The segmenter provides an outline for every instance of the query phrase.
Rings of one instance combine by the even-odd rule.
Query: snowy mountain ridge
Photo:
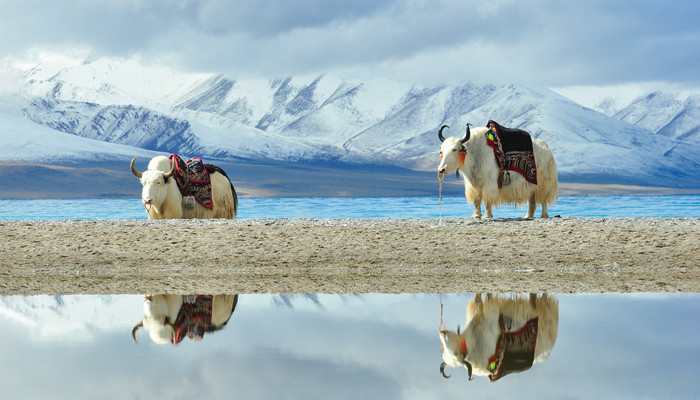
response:
[[[137,62],[102,58],[62,68],[35,67],[25,71],[20,106],[22,118],[10,118],[16,125],[0,127],[0,137],[3,143],[0,155],[8,161],[44,161],[47,152],[32,152],[10,132],[39,130],[39,126],[95,141],[134,147],[134,155],[156,152],[225,159],[275,160],[289,162],[339,161],[352,164],[386,164],[415,170],[432,171],[437,163],[437,129],[444,124],[450,125],[449,135],[461,136],[466,122],[482,126],[492,118],[505,126],[521,128],[548,142],[557,162],[561,180],[678,187],[698,185],[696,177],[700,171],[700,156],[696,150],[700,115],[697,98],[689,95],[681,108],[666,107],[667,103],[678,104],[660,94],[628,107],[612,118],[573,102],[545,88],[513,84],[497,85],[468,82],[452,86],[419,87],[387,80],[353,81],[333,76],[297,77],[269,80],[232,80],[220,74],[187,74],[160,67],[145,66]],[[20,108],[9,107],[4,113],[12,113]]]
[[[647,95],[640,96],[627,106],[614,114],[613,117],[636,125],[642,128],[660,135],[700,145],[700,94],[654,92]]]

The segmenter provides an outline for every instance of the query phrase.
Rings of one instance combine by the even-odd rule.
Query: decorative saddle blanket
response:
[[[493,149],[499,168],[498,186],[502,188],[504,171],[511,170],[520,173],[525,179],[534,184],[537,184],[537,171],[531,136],[524,130],[502,127],[491,119],[486,126],[490,130],[487,134],[487,142]]]
[[[533,365],[535,348],[538,334],[538,318],[531,319],[519,330],[515,332],[505,332],[502,315],[499,322],[501,333],[494,355],[490,356],[488,368],[490,372],[489,379],[493,382],[511,373],[524,371],[528,369]]]
[[[168,159],[176,161],[176,169],[174,176],[180,191],[183,196],[193,196],[200,204],[209,209],[213,209],[213,202],[211,186],[211,181],[209,173],[203,161],[198,157],[194,157],[185,162],[176,154],[172,154]]]
[[[171,339],[172,343],[177,344],[182,341],[185,337],[198,341],[203,339],[204,334],[210,330],[213,306],[213,295],[199,295],[194,302],[183,302],[174,324],[175,332],[175,336]]]

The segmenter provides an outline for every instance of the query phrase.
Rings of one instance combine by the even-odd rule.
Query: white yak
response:
[[[483,301],[481,294],[477,294],[474,299],[468,302],[467,307],[465,328],[461,331],[458,325],[457,332],[447,330],[441,322],[439,335],[441,340],[443,362],[439,368],[445,379],[450,377],[444,373],[445,366],[467,368],[470,381],[473,374],[479,376],[488,376],[493,382],[510,373],[526,371],[534,364],[545,361],[549,357],[557,338],[559,312],[556,297],[547,294],[539,295],[487,295]]]
[[[437,134],[442,143],[440,150],[441,159],[438,169],[438,174],[450,174],[456,171],[463,177],[466,200],[474,205],[473,218],[482,218],[481,203],[485,202],[485,218],[493,218],[492,208],[507,203],[513,203],[519,206],[528,205],[528,210],[524,218],[533,219],[537,204],[541,204],[541,218],[548,218],[547,206],[557,200],[558,180],[555,160],[547,144],[542,140],[532,137],[532,147],[537,166],[536,184],[531,183],[518,173],[506,171],[510,182],[499,187],[499,166],[492,147],[488,145],[487,134],[490,130],[485,127],[470,128],[468,123],[466,133],[462,138],[452,137],[444,138],[442,132],[448,125],[442,126]]]
[[[149,334],[152,341],[157,344],[164,344],[171,343],[176,344],[187,336],[197,335],[199,339],[207,332],[212,332],[222,329],[228,322],[237,305],[238,295],[211,295],[207,296],[195,295],[189,296],[165,294],[145,295],[143,306],[144,317],[141,322],[132,329],[132,338],[137,344],[136,333],[139,328],[144,328]]]
[[[132,159],[130,168],[133,174],[140,179],[142,186],[142,199],[149,219],[159,219],[222,218],[232,219],[236,217],[238,202],[236,191],[224,171],[216,166],[206,165],[211,181],[213,209],[209,209],[193,200],[189,205],[183,204],[184,199],[173,176],[175,172],[175,163],[165,156],[157,156],[150,160],[147,171],[139,172],[134,165],[136,157]]]

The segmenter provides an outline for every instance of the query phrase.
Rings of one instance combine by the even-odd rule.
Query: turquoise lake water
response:
[[[295,198],[239,198],[239,218],[246,219],[269,218],[439,218],[441,209],[442,217],[449,218],[470,217],[474,208],[467,204],[464,197],[444,197],[441,208],[437,197],[383,197],[361,198]],[[623,195],[619,196],[562,196],[549,210],[550,216],[579,217],[700,217],[700,195],[633,196]],[[146,214],[139,198],[127,199],[82,199],[0,200],[0,220],[92,219],[146,219]],[[512,218],[524,217],[526,210],[507,205],[493,211],[495,217]]]

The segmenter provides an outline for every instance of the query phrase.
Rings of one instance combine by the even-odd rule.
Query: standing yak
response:
[[[558,334],[559,310],[557,298],[549,294],[509,295],[497,295],[487,294],[485,301],[479,292],[473,300],[469,300],[467,304],[465,326],[463,330],[458,326],[456,331],[447,330],[441,321],[439,336],[441,341],[443,362],[440,367],[441,374],[446,378],[451,377],[445,373],[445,366],[467,368],[469,381],[473,374],[479,376],[488,376],[491,381],[496,381],[511,373],[522,372],[548,359],[555,344]]]
[[[450,174],[456,171],[463,176],[466,200],[474,205],[473,218],[482,218],[481,203],[486,205],[486,218],[493,218],[492,208],[507,203],[513,203],[519,206],[528,205],[528,210],[524,218],[533,218],[538,203],[542,208],[541,218],[548,218],[547,206],[557,200],[558,180],[555,161],[549,148],[545,141],[532,137],[526,131],[505,128],[490,120],[488,127],[477,127],[470,129],[469,123],[464,137],[443,137],[443,131],[447,125],[441,127],[437,135],[442,142],[440,149],[441,160],[438,169],[438,174]]]

